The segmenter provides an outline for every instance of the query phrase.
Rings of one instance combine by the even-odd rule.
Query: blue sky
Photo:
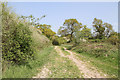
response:
[[[118,29],[118,3],[116,2],[10,2],[9,1],[8,6],[12,6],[14,11],[19,15],[22,15],[27,16],[31,15],[31,14],[37,18],[42,16],[43,15],[48,15],[39,22],[42,24],[48,24],[52,26],[52,28],[51,29],[56,32],[58,31],[56,30],[58,30],[60,26],[62,26],[66,18],[67,19],[74,18],[76,19],[84,25],[87,25],[87,27],[93,29],[92,24],[94,18],[102,19],[104,23],[105,22],[109,23],[113,25],[113,28],[116,32]]]

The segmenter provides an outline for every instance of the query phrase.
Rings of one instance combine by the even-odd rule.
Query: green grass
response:
[[[80,58],[78,59],[81,59],[86,62],[91,61],[88,63],[95,67],[99,69],[101,71],[109,75],[110,78],[117,78],[118,76],[118,69],[117,65],[118,67],[117,63],[109,61],[109,59],[97,58],[90,55],[89,54],[81,53],[79,54],[78,52],[79,55],[76,56]]]
[[[45,36],[43,35],[41,31],[34,27],[30,26],[30,28],[29,26],[30,30],[32,33],[33,47],[35,50],[39,51],[46,47],[47,46],[51,45],[51,43],[49,39]]]
[[[50,65],[49,70],[51,71],[51,75],[49,72],[49,78],[82,78],[82,75],[84,74],[80,73],[80,71],[77,66],[76,66],[74,62],[73,62],[67,58],[61,57],[58,52],[56,55],[56,53],[52,53],[54,54],[51,60],[50,64],[51,66]]]
[[[35,57],[35,60],[31,60],[27,63],[29,64],[22,65],[10,66],[9,69],[6,70],[4,74],[3,72],[3,78],[30,78],[37,75],[43,67],[44,65],[49,64],[46,67],[50,70],[51,74],[48,74],[48,78],[82,78],[82,75],[84,74],[81,74],[79,69],[78,68],[72,61],[67,58],[62,57],[54,50],[54,46],[50,46],[52,47],[48,47],[44,49],[40,52],[37,53]]]
[[[73,47],[70,49],[77,53],[79,54],[75,55],[80,58],[78,59],[81,59],[86,62],[90,61],[89,63],[93,66],[97,68],[101,71],[107,74],[111,77],[116,78],[118,77],[118,50],[116,46],[108,44],[109,43],[91,43],[93,44],[88,43],[86,44],[81,44],[75,47]]]
[[[48,47],[46,48],[40,52],[37,53],[35,57],[37,59],[33,60],[29,60],[28,64],[22,65],[18,65],[10,66],[9,69],[6,70],[4,74],[3,72],[3,76],[2,74],[3,78],[30,78],[36,75],[39,71],[36,69],[44,67],[42,66],[46,64],[50,61],[49,59],[51,58],[49,58],[54,51],[53,50],[54,47]]]

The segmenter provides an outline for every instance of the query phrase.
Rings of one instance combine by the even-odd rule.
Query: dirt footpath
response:
[[[70,55],[65,55],[63,54],[61,49],[57,46],[55,46],[55,51],[56,49],[57,53],[60,53],[58,54],[62,56],[60,57],[64,57],[68,58],[74,62],[79,69],[83,74],[83,77],[86,78],[106,78],[107,76],[108,75],[101,73],[103,72],[98,72],[95,68],[91,66],[91,68],[87,68],[89,67],[86,65],[90,65],[88,64],[86,64],[82,61],[76,58],[75,53],[71,51],[66,49],[67,48],[64,48],[66,51],[70,53]]]

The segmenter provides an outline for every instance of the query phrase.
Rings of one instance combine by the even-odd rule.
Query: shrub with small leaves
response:
[[[2,16],[1,14],[2,18],[2,56],[3,60],[5,60],[11,63],[19,64],[22,63],[26,62],[27,60],[33,58],[34,51],[31,46],[32,46],[31,30],[30,32],[28,25],[24,23],[21,23],[17,17],[16,17],[14,13],[10,12],[11,11],[7,8],[7,4],[3,3],[2,6]]]
[[[119,41],[118,36],[114,35],[115,36],[111,36],[108,40],[108,42],[109,42],[114,45],[116,45]]]

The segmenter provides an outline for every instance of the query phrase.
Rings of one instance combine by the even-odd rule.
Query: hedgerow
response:
[[[3,61],[6,60],[4,61],[8,61],[8,62],[17,64],[24,63],[29,59],[32,59],[33,57],[34,51],[31,46],[32,46],[32,43],[31,32],[26,24],[21,22],[20,21],[18,18],[19,17],[16,17],[15,13],[14,13],[8,8],[6,3],[2,3],[1,6],[2,4],[2,16],[1,14],[2,18],[2,55]]]

